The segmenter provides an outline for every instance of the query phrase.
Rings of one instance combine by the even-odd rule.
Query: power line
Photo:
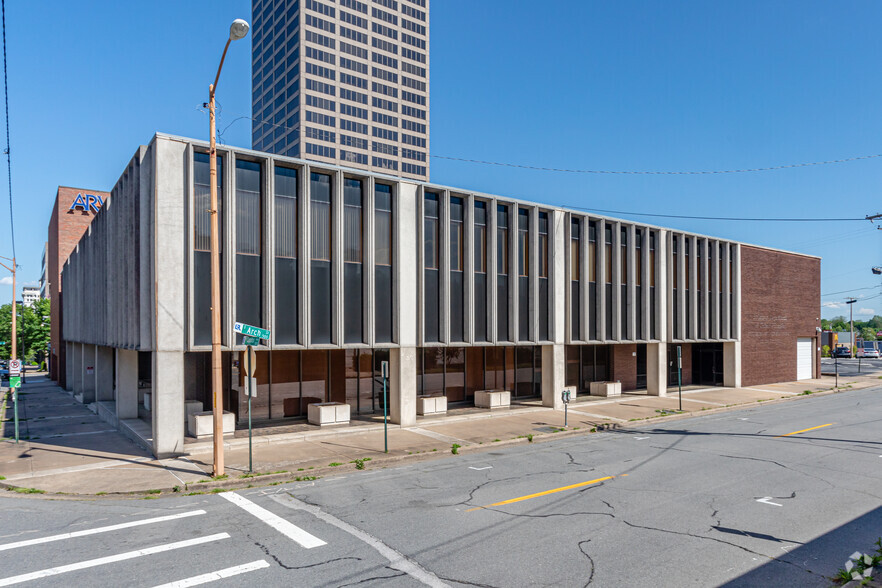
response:
[[[567,208],[572,208],[588,212],[633,216],[640,216],[698,220],[735,221],[766,222],[834,222],[857,221],[866,221],[866,218],[790,218],[782,217],[772,218],[726,217],[698,216],[634,212],[610,210],[580,207],[567,204]]]
[[[586,174],[642,175],[701,175],[746,173],[770,171],[833,164],[877,158],[882,157],[882,153],[841,159],[781,165],[767,167],[721,170],[656,171],[634,170],[603,170],[556,168],[482,160],[436,155],[429,155],[434,158],[462,162],[541,171],[565,173]]]
[[[15,247],[15,238],[13,214],[13,200],[12,191],[11,168],[10,130],[9,119],[7,62],[6,32],[5,11],[5,0],[0,3],[0,10],[2,10],[2,27],[3,49],[4,92],[6,121],[6,147],[5,152],[7,160],[8,172],[8,183],[11,233],[12,249],[13,259],[17,259]]]
[[[432,154],[428,154],[429,158],[469,163],[541,171],[564,173],[588,174],[633,175],[702,175],[748,173],[769,171],[843,163],[878,158],[882,157],[882,153],[829,160],[780,165],[766,167],[718,170],[653,171],[649,170],[613,170],[579,169],[546,167],[522,164],[509,163]],[[271,126],[301,132],[299,128],[291,127],[282,124],[266,121],[246,115],[237,115],[237,118],[227,125],[224,130],[240,119],[248,119],[258,124]]]
[[[834,296],[839,294],[846,293],[863,290],[871,290],[881,287],[879,286],[875,286],[869,287],[858,288],[842,291],[831,293],[826,294],[822,294],[822,297],[827,297]]]

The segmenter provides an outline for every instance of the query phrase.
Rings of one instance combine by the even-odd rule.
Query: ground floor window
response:
[[[280,420],[290,418],[306,418],[308,404],[323,402],[338,402],[350,404],[352,414],[367,414],[383,411],[383,382],[381,376],[381,362],[389,359],[389,349],[347,349],[343,350],[291,350],[257,351],[256,356],[256,395],[251,399],[252,420]],[[239,352],[223,352],[222,357],[225,396],[224,409],[235,413],[238,421],[248,420],[248,400],[243,355]],[[193,384],[187,392],[187,400],[202,400],[205,410],[211,409],[210,380],[210,353],[188,353],[186,357],[187,381]]]
[[[567,345],[566,350],[566,366],[565,381],[567,386],[576,386],[579,394],[590,394],[590,383],[597,381],[607,381],[610,377],[610,367],[611,345]]]
[[[417,393],[422,396],[445,395],[449,403],[472,402],[476,390],[509,390],[514,398],[534,397],[541,395],[541,346],[502,346],[498,347],[433,347],[417,349]]]

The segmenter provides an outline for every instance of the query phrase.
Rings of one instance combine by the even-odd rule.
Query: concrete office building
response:
[[[476,390],[509,390],[514,403],[526,399],[557,407],[564,385],[585,393],[592,381],[620,381],[623,389],[664,396],[677,374],[671,360],[681,348],[685,384],[738,386],[813,377],[819,373],[820,259],[546,205],[225,146],[219,149],[219,173],[224,407],[241,423],[248,418],[238,351],[245,349],[232,327],[235,320],[273,330],[271,339],[258,347],[255,421],[297,422],[311,403],[333,401],[350,404],[352,414],[383,412],[379,362],[391,362],[389,407],[392,421],[405,426],[416,424],[418,396],[444,394],[452,407],[472,405]],[[99,402],[99,413],[150,443],[157,456],[184,451],[186,410],[210,408],[209,166],[206,143],[159,134],[137,152],[63,270],[67,383],[86,402]]]
[[[253,30],[252,43],[252,147],[257,150],[396,175],[421,180],[429,179],[429,0],[286,0],[254,0],[252,11]]]
[[[37,287],[26,286],[22,288],[22,305],[29,307],[33,307],[35,301],[40,298],[40,289]]]
[[[62,313],[61,271],[68,258],[107,198],[107,192],[59,186],[48,226],[48,238],[45,256],[45,275],[42,285],[51,301],[50,316],[50,377],[62,386],[66,385],[65,377],[66,347],[63,343],[61,331]],[[104,296],[100,296],[89,303],[96,306],[103,304]]]

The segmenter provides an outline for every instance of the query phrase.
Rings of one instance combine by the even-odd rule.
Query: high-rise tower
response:
[[[420,180],[428,180],[429,110],[429,0],[253,0],[252,77],[252,147],[257,150],[382,172]]]

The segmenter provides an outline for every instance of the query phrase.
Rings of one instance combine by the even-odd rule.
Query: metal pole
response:
[[[677,345],[677,349],[678,371],[677,369],[678,377],[678,387],[679,407],[679,411],[683,412],[682,411],[682,371],[681,350],[681,346]]]
[[[252,413],[251,409],[253,393],[252,382],[253,367],[251,363],[252,346],[248,345],[246,353],[247,354],[248,394],[248,415],[249,437],[249,473],[253,473],[252,454]]]
[[[568,426],[568,403],[564,403],[565,407],[565,420],[564,427],[567,428]]]
[[[388,454],[388,445],[387,422],[388,409],[387,396],[387,377],[384,373],[383,378],[383,395],[384,417],[384,452]]]
[[[837,355],[834,359],[835,369],[836,380],[835,381],[836,388],[838,388],[838,379],[839,375],[838,370],[838,357]]]
[[[13,388],[14,417],[15,441],[17,445],[19,442],[19,424],[18,411],[17,398],[18,394],[17,392],[17,388]]]

